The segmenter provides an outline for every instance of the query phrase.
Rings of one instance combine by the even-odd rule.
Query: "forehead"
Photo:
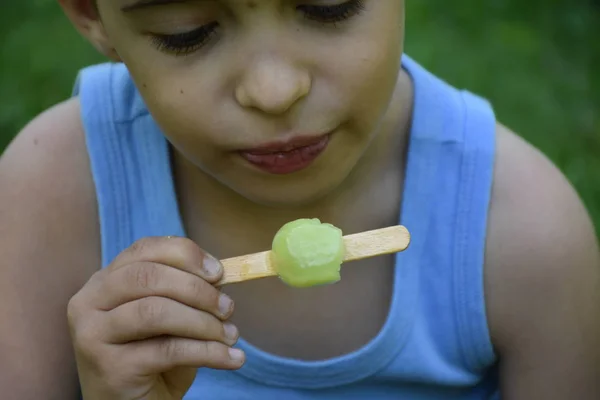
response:
[[[181,3],[204,2],[229,2],[229,0],[117,0],[117,2],[123,11],[128,11],[155,6]],[[235,0],[231,2],[236,4],[234,5],[252,9],[257,8],[262,1],[263,4],[265,0]]]

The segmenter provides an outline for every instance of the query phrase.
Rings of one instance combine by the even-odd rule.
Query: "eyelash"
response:
[[[304,13],[305,18],[323,23],[330,23],[334,24],[337,22],[341,22],[350,18],[358,14],[364,10],[364,0],[350,0],[343,3],[329,6],[319,5],[305,5],[299,6],[296,8]]]
[[[152,34],[152,43],[160,50],[168,53],[172,53],[178,56],[192,53],[205,45],[217,33],[217,29],[219,25],[216,21],[203,26],[191,31],[175,34]]]
[[[204,46],[217,34],[218,22],[213,22],[191,31],[175,34],[153,34],[151,38],[154,45],[161,51],[179,56],[188,55],[198,50]],[[302,12],[305,18],[314,21],[325,24],[335,24],[349,19],[355,16],[364,10],[364,0],[349,0],[343,3],[329,6],[321,5],[302,5],[297,7],[297,10]]]

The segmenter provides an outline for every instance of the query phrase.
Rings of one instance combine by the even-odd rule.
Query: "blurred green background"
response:
[[[600,34],[600,0],[407,0],[407,53],[432,71],[456,86],[469,89],[491,100],[501,121],[538,147],[561,168],[582,196],[600,232],[600,69]],[[87,43],[79,37],[62,14],[55,0],[12,1],[11,8],[4,6],[0,17],[0,152],[29,120],[47,107],[68,97],[78,68],[88,64],[103,61]]]

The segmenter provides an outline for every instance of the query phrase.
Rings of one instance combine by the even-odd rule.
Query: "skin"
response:
[[[398,73],[403,40],[403,1],[394,1],[379,5],[368,2],[368,12],[347,22],[340,22],[338,28],[304,18],[289,1],[270,1],[248,3],[236,1],[214,2],[191,2],[165,7],[155,7],[123,13],[120,8],[132,1],[98,1],[98,11],[103,24],[81,20],[81,16],[71,14],[84,34],[91,38],[104,37],[97,47],[110,46],[105,52],[126,63],[152,114],[182,158],[196,174],[211,178],[243,197],[243,201],[282,207],[296,206],[316,201],[340,185],[355,167],[373,139],[386,140],[378,129],[391,99]],[[330,146],[314,167],[290,177],[275,176],[257,171],[242,161],[235,151],[259,146],[275,139],[306,135],[319,135],[334,131]],[[170,34],[189,31],[219,19],[221,25],[217,35],[202,48],[186,57],[178,57],[158,51],[144,32]],[[335,4],[339,1],[313,2],[312,4]],[[328,174],[317,174],[321,169]]]
[[[226,350],[231,341],[224,336],[224,323],[233,322],[250,342],[281,355],[296,356],[301,352],[283,341],[290,338],[304,349],[303,358],[317,359],[346,353],[366,343],[379,330],[388,310],[392,258],[383,257],[348,270],[339,286],[292,291],[269,279],[224,289],[235,302],[235,316],[218,314],[219,293],[212,285],[219,273],[208,276],[201,268],[208,256],[195,243],[219,258],[266,249],[274,233],[284,222],[306,216],[324,219],[350,233],[396,223],[399,210],[412,91],[409,78],[397,68],[403,40],[403,2],[367,0],[365,12],[333,29],[298,19],[286,1],[226,2],[220,5],[195,2],[125,15],[118,10],[125,2],[100,0],[97,11],[88,1],[62,0],[61,4],[77,28],[106,56],[126,62],[152,113],[174,148],[175,177],[183,218],[191,240],[159,238],[135,244],[102,272],[96,202],[76,98],[47,110],[22,131],[0,159],[0,248],[3,260],[0,270],[0,352],[6,362],[0,363],[0,385],[10,398],[75,399],[79,380],[86,398],[179,398],[193,378],[193,367],[236,368]],[[491,336],[500,359],[502,398],[507,399],[600,399],[600,254],[590,219],[572,187],[545,157],[503,126],[498,126],[498,148],[485,261],[486,300]],[[277,136],[337,129],[331,144],[315,164],[294,176],[278,177],[257,172],[234,155],[231,150],[256,146]],[[158,51],[141,31],[172,33],[178,27],[206,23],[226,9],[224,35],[209,48],[187,57],[175,57]],[[133,325],[148,336],[169,332],[176,336],[170,346],[151,338],[136,347],[122,342],[131,338]],[[163,293],[166,302],[147,306],[150,293]],[[203,324],[181,326],[181,321],[190,321],[193,312]],[[343,329],[362,321],[352,336]],[[307,334],[316,325],[328,335]],[[322,310],[305,316],[303,309]],[[114,354],[122,358],[115,369]],[[253,240],[230,240],[245,235]],[[358,287],[364,295],[355,300]]]

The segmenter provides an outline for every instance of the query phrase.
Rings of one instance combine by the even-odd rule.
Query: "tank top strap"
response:
[[[470,92],[453,88],[405,55],[403,64],[415,82],[415,99],[405,194],[404,213],[408,225],[412,225],[414,241],[420,247],[416,250],[419,263],[421,307],[427,308],[422,321],[430,329],[446,330],[447,349],[456,348],[451,342],[459,343],[457,354],[449,355],[457,365],[462,365],[469,373],[479,374],[496,362],[489,334],[485,305],[484,282],[484,255],[486,246],[488,214],[491,196],[496,148],[496,116],[488,101]],[[441,318],[434,322],[435,314],[448,316],[448,323]]]
[[[470,367],[477,372],[489,367],[496,359],[491,341],[486,312],[484,286],[484,270],[489,208],[491,199],[496,151],[496,119],[491,106],[487,100],[467,91],[461,91],[461,99],[464,104],[464,135],[459,184],[456,191],[457,195],[456,220],[454,240],[455,289],[454,293],[456,305],[459,333],[458,337],[461,341],[465,359]]]
[[[84,68],[78,75],[73,92],[80,100],[81,114],[94,182],[96,187],[102,243],[102,263],[105,267],[123,250],[141,237],[164,235],[184,236],[171,175],[169,145],[151,117],[124,64],[107,63]]]

